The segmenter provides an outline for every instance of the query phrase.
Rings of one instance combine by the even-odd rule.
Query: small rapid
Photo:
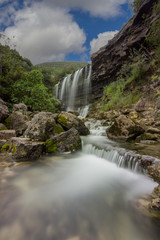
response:
[[[12,168],[6,168],[3,172],[3,181],[0,187],[1,198],[0,205],[0,211],[1,215],[0,222],[0,239],[3,240],[45,240],[129,240],[159,240],[159,231],[149,218],[143,216],[135,207],[134,202],[141,195],[150,193],[156,185],[153,181],[144,175],[138,173],[127,169],[121,165],[121,169],[117,164],[120,159],[118,146],[104,136],[106,127],[103,127],[100,122],[92,120],[85,124],[90,125],[91,135],[82,138],[83,144],[83,148],[80,152],[55,155],[42,156],[37,162],[20,164]]]

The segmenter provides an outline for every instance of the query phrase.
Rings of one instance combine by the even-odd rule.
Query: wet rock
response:
[[[143,167],[145,169],[149,168],[147,167],[150,166],[154,164],[160,164],[160,160],[154,157],[146,155],[142,155],[141,157],[140,155],[140,163],[141,167]]]
[[[5,102],[0,98],[0,122],[4,121],[9,115],[9,111],[7,106]]]
[[[88,129],[85,125],[83,121],[81,120],[76,116],[70,113],[65,112],[61,112],[58,117],[57,120],[57,122],[65,129],[63,130],[68,130],[72,128],[73,126],[78,131],[80,135],[87,135],[89,134],[89,130]]]
[[[9,139],[16,136],[15,130],[1,130],[0,133],[0,139]]]
[[[49,139],[55,135],[55,128],[56,124],[55,119],[57,116],[56,114],[53,114],[49,112],[41,112],[37,114],[36,114],[33,118],[29,124],[29,125],[25,132],[24,131],[24,136],[27,137],[32,138],[30,139],[41,141],[45,141],[48,139]]]
[[[43,152],[44,152],[45,148],[45,144],[41,142],[34,142],[29,140],[31,139],[21,138],[13,137],[15,138],[11,138],[9,142],[9,147],[8,151],[13,154],[12,155],[12,156],[15,160],[22,161],[29,161],[38,159]]]
[[[0,123],[0,131],[3,130],[7,130],[6,126],[4,124]]]
[[[26,130],[29,125],[30,121],[29,122],[29,118],[28,116],[23,114],[23,112],[15,111],[11,114],[10,128],[15,130],[16,132],[16,136],[20,136],[23,135],[24,131]]]
[[[63,152],[67,152],[79,150],[81,149],[81,140],[78,132],[75,128],[71,128],[71,129],[52,138],[46,141],[46,152],[50,153]]]
[[[27,112],[27,106],[25,104],[21,103],[17,104],[14,104],[13,107],[12,111],[13,113],[17,111],[23,113],[21,114],[26,114]]]
[[[124,115],[120,115],[119,117],[115,119],[115,121],[111,127],[107,129],[107,134],[109,138],[117,140],[124,140],[126,141],[134,139],[139,135],[143,133],[144,131],[144,129],[140,126],[136,124],[130,119],[128,118]]]
[[[153,180],[159,183],[160,183],[160,164],[155,164],[151,166],[150,166],[146,169],[148,170],[148,174],[151,178],[155,179]]]

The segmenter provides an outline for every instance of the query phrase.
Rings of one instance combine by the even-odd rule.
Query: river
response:
[[[53,155],[43,156],[37,161],[33,163],[28,163],[18,164],[10,168],[8,167],[1,169],[0,202],[0,240],[136,240],[158,240],[160,232],[152,220],[144,216],[134,208],[133,200],[141,195],[151,193],[153,189],[157,184],[143,174],[123,168],[118,167],[116,162],[111,160],[109,156],[114,156],[111,153],[104,158],[102,152],[112,151],[116,152],[118,147],[117,144],[109,140],[104,136],[105,128],[101,127],[91,127],[91,135],[82,138],[83,144],[83,148],[81,152],[75,153],[69,153],[58,155]]]

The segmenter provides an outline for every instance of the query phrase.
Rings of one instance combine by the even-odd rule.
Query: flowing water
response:
[[[73,110],[78,111],[81,116],[85,118],[87,116],[89,109],[90,105],[89,104],[89,96],[91,84],[91,73],[92,67],[91,65],[87,65],[87,66],[81,69],[77,70],[74,74],[70,74],[57,84],[56,85],[54,91],[57,99],[61,100],[65,106],[65,110],[68,111]],[[76,100],[79,99],[79,101]]]
[[[105,128],[98,126],[91,128],[91,135],[87,137],[83,137],[83,149],[81,152],[72,154],[68,153],[55,156],[50,155],[44,156],[35,163],[28,163],[10,168],[2,168],[0,175],[2,180],[0,187],[0,240],[136,240],[159,240],[158,230],[154,225],[150,219],[141,215],[132,205],[132,201],[140,195],[150,193],[156,185],[152,180],[141,174],[117,166],[117,161],[113,161],[115,157],[111,156],[111,152],[118,152],[118,147],[115,142],[110,142],[104,135]],[[104,150],[106,153],[105,157],[99,152]],[[97,148],[97,153],[92,150]]]

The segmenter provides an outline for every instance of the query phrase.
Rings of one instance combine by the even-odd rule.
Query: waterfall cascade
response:
[[[93,119],[89,119],[86,123],[87,126],[90,130],[91,135],[86,137],[83,137],[83,148],[82,150],[84,153],[96,155],[98,157],[102,158],[106,160],[114,163],[119,167],[125,168],[129,169],[134,172],[141,172],[145,173],[144,169],[140,166],[138,155],[133,153],[134,152],[128,152],[124,149],[119,147],[118,144],[108,139],[106,135],[106,131],[107,127],[101,125],[101,121]]]
[[[91,74],[92,66],[88,64],[87,66],[81,69],[76,71],[74,74],[70,74],[57,84],[56,84],[55,88],[56,98],[61,100],[64,103],[66,112],[67,111],[74,110],[78,111],[81,116],[86,117],[89,109],[89,96],[91,84]]]

